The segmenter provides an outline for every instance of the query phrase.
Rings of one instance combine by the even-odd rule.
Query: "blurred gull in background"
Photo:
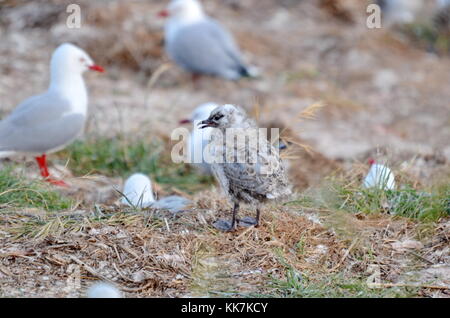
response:
[[[434,24],[439,30],[448,33],[446,34],[450,33],[450,0],[437,0],[437,9],[435,13],[434,19]]]
[[[251,72],[248,67],[244,64],[239,49],[230,33],[216,21],[207,16],[204,12],[200,2],[196,0],[172,0],[167,9],[160,12],[160,16],[169,18],[165,26],[165,34],[166,50],[170,58],[184,69],[196,75],[204,74],[218,76],[230,80],[236,80],[242,77],[252,76]]]
[[[125,183],[123,193],[124,197],[120,200],[122,204],[134,207],[145,208],[152,207],[150,208],[168,210],[175,213],[183,211],[190,203],[188,199],[175,195],[162,198],[156,201],[153,196],[151,180],[148,177],[141,173],[136,173],[128,178]]]
[[[54,51],[50,65],[50,85],[47,92],[29,98],[20,104],[16,108],[10,115],[0,122],[0,157],[7,157],[18,153],[35,155],[41,174],[47,181],[56,185],[67,186],[62,180],[55,180],[50,177],[46,160],[46,154],[61,150],[82,133],[87,116],[88,96],[82,74],[87,70],[103,72],[103,68],[95,64],[86,52],[71,44],[67,43],[61,45]]]
[[[424,0],[377,0],[376,2],[381,8],[383,13],[382,17],[383,23],[386,22],[389,24],[404,24],[411,23],[415,20],[417,15],[424,6]]]
[[[187,147],[187,155],[192,165],[199,169],[200,172],[204,174],[212,174],[210,166],[211,165],[204,162],[204,150],[208,143],[210,139],[212,128],[200,129],[197,125],[198,122],[202,121],[207,119],[212,111],[220,105],[210,102],[199,105],[192,113],[190,119],[180,121],[181,124],[188,123],[193,123],[193,128],[191,132]]]
[[[394,175],[390,169],[386,166],[381,164],[376,164],[374,160],[370,158],[369,163],[371,166],[369,172],[365,178],[363,184],[363,188],[378,188],[384,190],[391,190],[395,189],[395,179]]]

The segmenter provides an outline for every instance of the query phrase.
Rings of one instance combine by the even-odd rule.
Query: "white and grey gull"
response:
[[[50,177],[45,155],[62,149],[73,141],[82,133],[87,114],[88,98],[87,92],[82,75],[87,70],[103,72],[103,68],[95,64],[89,55],[81,49],[69,43],[65,43],[59,46],[53,53],[50,64],[50,84],[48,89],[45,93],[28,98],[16,107],[12,113],[0,122],[0,158],[20,154],[33,155],[38,163],[41,175],[49,182],[61,186],[67,185],[61,180],[56,180]]]
[[[221,77],[230,80],[237,80],[242,77],[248,77],[254,75],[247,65],[243,61],[240,51],[233,37],[220,23],[206,15],[199,0],[173,0],[166,9],[160,12],[160,16],[169,17],[165,25],[165,45],[168,56],[177,64],[184,69],[196,75],[206,74]]]

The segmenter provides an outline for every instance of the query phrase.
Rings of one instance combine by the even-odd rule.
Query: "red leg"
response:
[[[44,177],[45,181],[58,186],[68,187],[68,186],[64,181],[60,180],[56,180],[51,178],[49,173],[47,164],[46,160],[46,156],[44,153],[42,156],[38,157],[35,158],[39,166],[39,167],[42,177]]]
[[[39,166],[39,167],[41,174],[42,177],[47,178],[49,177],[49,173],[46,161],[46,156],[44,153],[42,156],[38,157],[35,158]]]

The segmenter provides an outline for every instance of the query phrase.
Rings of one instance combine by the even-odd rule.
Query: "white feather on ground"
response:
[[[156,209],[161,209],[168,210],[174,213],[182,211],[191,203],[188,199],[175,195],[162,198],[158,200],[155,200],[152,190],[152,183],[149,177],[141,173],[135,173],[126,180],[122,194],[125,196],[121,198],[121,204],[134,207],[145,208],[150,207]]]
[[[151,182],[149,178],[143,174],[137,173],[131,176],[126,180],[123,191],[124,196],[121,200],[122,204],[138,207],[144,208],[149,206],[154,203],[154,199]]]
[[[90,298],[123,298],[122,294],[116,287],[111,284],[103,282],[93,284],[88,290],[87,293],[87,297]]]

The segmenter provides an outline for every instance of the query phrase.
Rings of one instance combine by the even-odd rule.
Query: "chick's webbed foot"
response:
[[[253,226],[258,227],[259,223],[255,218],[248,216],[238,220],[238,225],[242,227],[249,227]]]
[[[234,225],[232,225],[232,221],[225,220],[221,219],[220,219],[213,223],[213,227],[221,231],[226,232],[232,232],[236,230]]]

